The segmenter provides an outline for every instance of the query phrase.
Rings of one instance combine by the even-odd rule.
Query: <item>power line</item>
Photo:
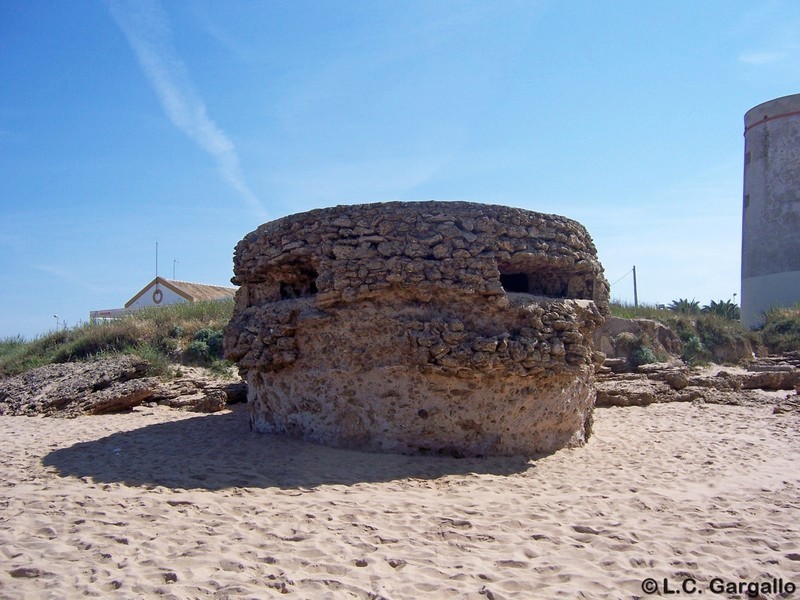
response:
[[[627,272],[621,277],[617,280],[611,284],[611,286],[615,285],[621,281],[623,279],[629,275],[633,272],[633,269],[632,269]]]

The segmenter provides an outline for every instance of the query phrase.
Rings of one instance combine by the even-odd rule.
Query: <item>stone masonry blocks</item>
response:
[[[469,455],[541,454],[584,442],[589,435],[594,398],[592,333],[608,311],[608,288],[590,236],[580,224],[567,218],[507,207],[461,202],[396,202],[317,209],[264,224],[236,245],[233,282],[239,285],[234,315],[225,332],[225,350],[248,382],[251,425],[256,431],[285,433],[327,445],[388,452]]]

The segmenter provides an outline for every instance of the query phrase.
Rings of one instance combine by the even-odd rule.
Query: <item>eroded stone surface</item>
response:
[[[607,311],[608,288],[591,239],[581,224],[566,218],[505,207],[456,202],[423,202],[344,206],[294,215],[263,225],[239,242],[234,259],[235,283],[239,285],[234,315],[226,330],[225,347],[247,381],[252,425],[257,431],[288,433],[327,445],[404,453],[495,454],[536,454],[583,442],[589,434],[594,399],[592,333]]]
[[[624,406],[644,406],[654,403],[691,401],[713,404],[748,405],[768,405],[777,407],[776,412],[796,411],[800,405],[797,392],[788,396],[783,392],[797,389],[800,384],[800,368],[788,362],[761,358],[747,368],[710,366],[691,368],[678,362],[650,364],[639,366],[636,373],[601,373],[597,380],[597,407]]]
[[[243,383],[218,380],[205,376],[197,368],[183,367],[187,374],[181,378],[170,380],[147,376],[148,362],[131,355],[114,355],[83,362],[46,365],[19,375],[0,380],[0,415],[72,417],[87,414],[104,414],[124,411],[148,402],[199,412],[215,412],[224,408],[226,403],[241,402],[245,393]]]

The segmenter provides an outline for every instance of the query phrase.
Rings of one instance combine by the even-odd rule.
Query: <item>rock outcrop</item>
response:
[[[124,411],[147,402],[200,412],[215,412],[225,407],[226,403],[240,401],[247,394],[243,382],[225,382],[197,375],[167,380],[146,376],[148,363],[140,358],[128,355],[119,355],[83,362],[53,364],[34,369],[20,375],[0,380],[0,415],[11,415],[71,417],[87,414],[102,414]]]
[[[631,354],[638,343],[643,343],[658,355],[665,355],[681,356],[683,345],[679,337],[671,329],[656,321],[648,319],[631,319],[616,317],[607,317],[603,325],[594,331],[594,344],[596,349],[605,354],[608,359],[618,358],[623,360],[620,364],[629,370],[634,366],[630,362]]]
[[[775,412],[785,412],[798,409],[797,393],[788,396],[783,392],[800,390],[800,368],[779,360],[766,358],[757,360],[747,368],[714,366],[702,368],[691,368],[679,362],[642,365],[633,373],[601,373],[597,379],[597,407],[643,405],[655,403],[696,401],[712,404],[749,405],[760,405],[767,404],[778,407]]]
[[[286,433],[327,445],[388,452],[469,455],[537,454],[584,442],[589,434],[594,400],[593,363],[601,358],[592,350],[592,333],[607,311],[609,290],[590,237],[579,223],[565,218],[505,207],[458,202],[417,202],[346,206],[316,210],[267,223],[245,237],[236,247],[233,282],[240,286],[233,317],[225,332],[226,356],[236,362],[247,383],[252,426],[256,431]]]

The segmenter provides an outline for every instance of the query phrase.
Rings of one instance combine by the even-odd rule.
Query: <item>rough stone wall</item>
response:
[[[344,206],[294,215],[261,226],[238,244],[234,258],[235,283],[239,285],[235,314],[226,331],[226,352],[249,382],[252,423],[256,430],[288,432],[326,444],[388,451],[469,454],[503,454],[547,452],[586,439],[593,397],[591,333],[607,311],[608,289],[590,237],[580,223],[561,217],[505,207],[456,202],[424,202]]]

